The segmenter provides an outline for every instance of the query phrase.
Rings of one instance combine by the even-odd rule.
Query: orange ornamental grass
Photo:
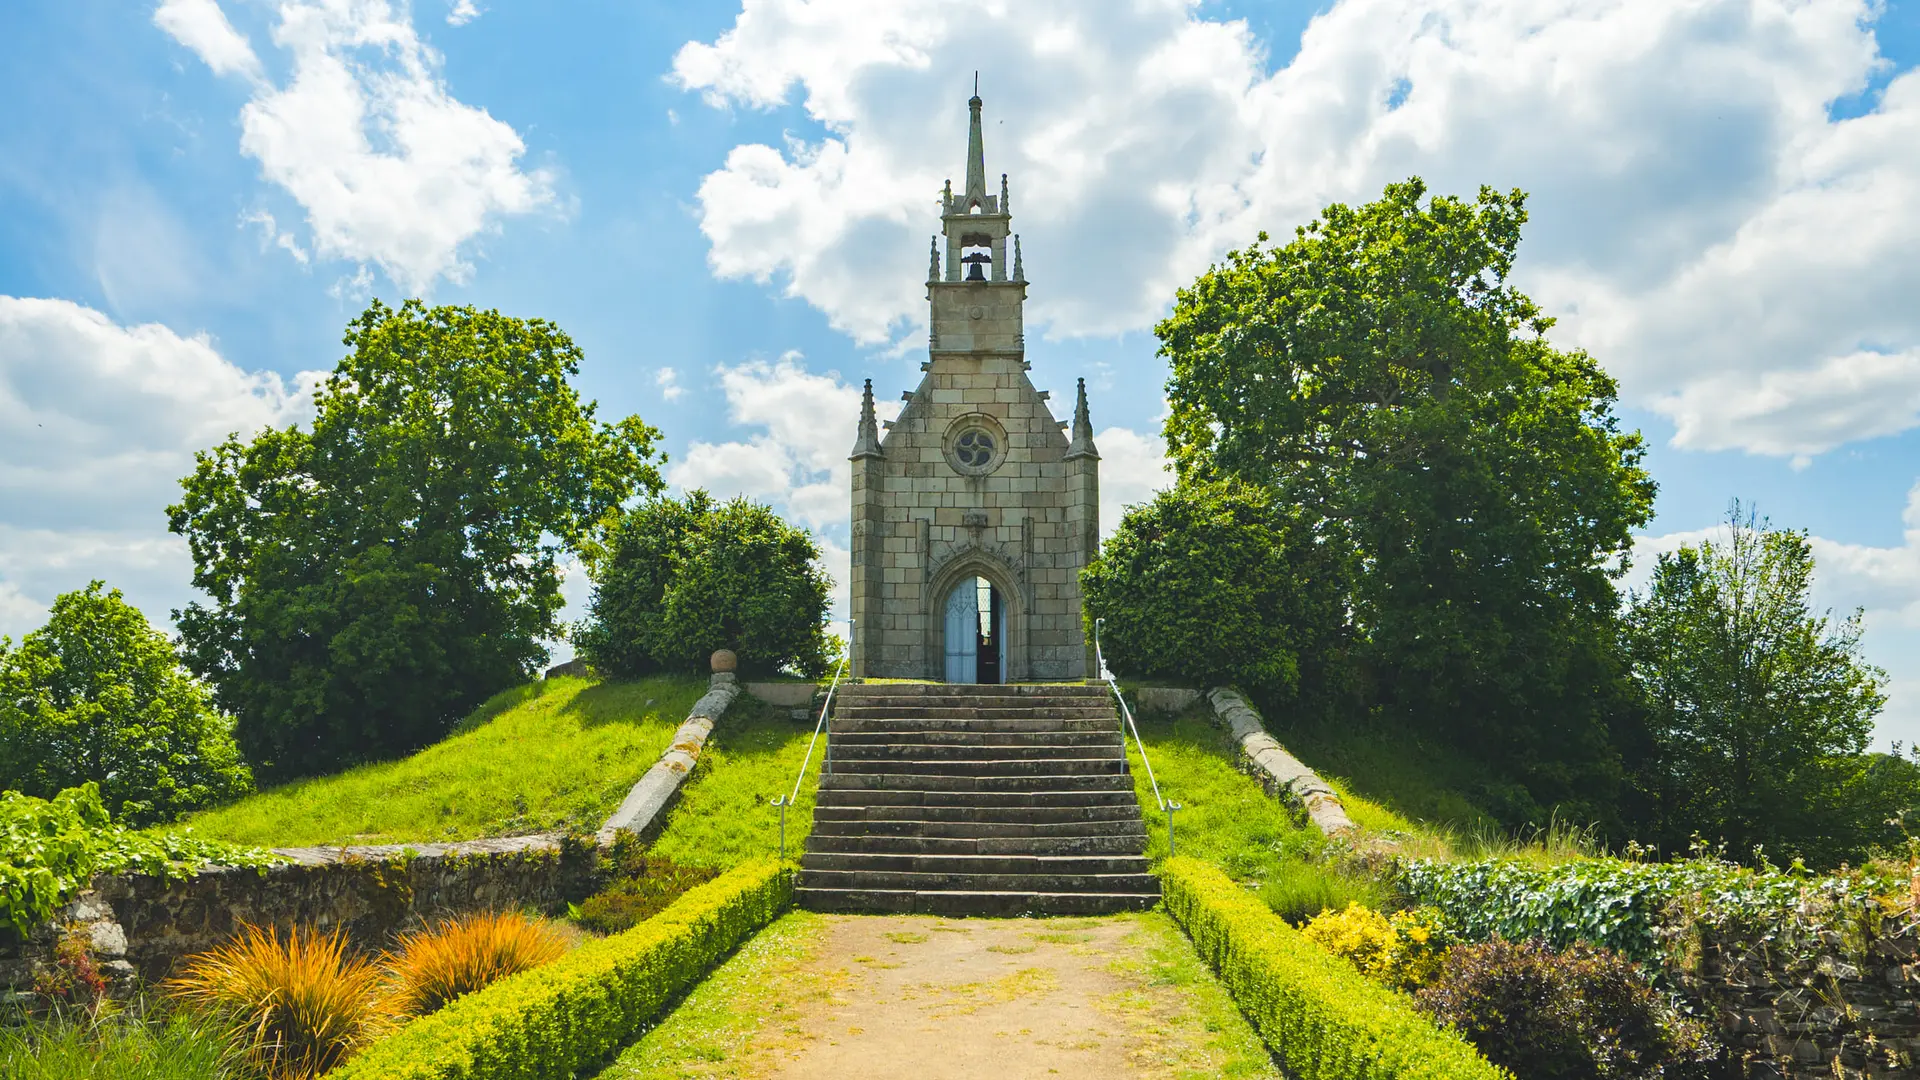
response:
[[[236,1043],[252,1064],[276,1080],[307,1080],[333,1068],[359,1047],[385,1034],[394,1025],[393,1012],[385,999],[383,974],[376,965],[348,953],[341,934],[291,929],[283,939],[275,929],[243,924],[231,942],[187,960],[184,973],[168,982],[167,991],[183,1003],[219,1017],[230,1025]]]
[[[514,913],[482,913],[451,918],[401,937],[398,950],[385,961],[393,983],[394,1007],[401,1013],[419,1015],[433,1012],[463,994],[478,990],[501,978],[554,961],[569,952],[570,940],[550,923]]]

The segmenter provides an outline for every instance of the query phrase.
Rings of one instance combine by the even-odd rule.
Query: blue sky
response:
[[[82,2],[0,6],[0,634],[32,629],[55,594],[102,576],[160,619],[190,598],[188,561],[162,515],[193,452],[229,431],[300,419],[304,381],[339,359],[341,329],[370,296],[468,303],[557,320],[588,353],[580,384],[610,416],[637,413],[664,430],[675,482],[766,497],[821,532],[833,561],[845,558],[845,454],[857,381],[870,376],[884,402],[916,382],[925,251],[939,181],[963,170],[965,99],[980,69],[990,172],[1008,171],[1032,289],[1029,342],[1036,383],[1060,391],[1087,376],[1104,454],[1108,518],[1156,485],[1161,369],[1150,330],[1177,286],[1261,228],[1282,236],[1328,201],[1362,199],[1414,172],[1446,191],[1519,186],[1533,193],[1521,283],[1562,320],[1555,340],[1588,348],[1621,380],[1623,416],[1648,434],[1661,495],[1644,550],[1668,548],[1711,526],[1734,495],[1819,539],[1821,603],[1869,610],[1868,652],[1895,677],[1882,739],[1920,739],[1920,76],[1920,3],[1799,0],[1347,0],[1329,4],[756,0],[728,3],[315,0],[180,0],[133,5]]]

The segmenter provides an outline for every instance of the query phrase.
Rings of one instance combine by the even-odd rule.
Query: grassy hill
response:
[[[624,683],[600,683],[562,676],[503,693],[480,708],[451,737],[408,758],[287,784],[187,819],[199,835],[236,842],[276,847],[445,841],[527,833],[568,827],[597,828],[669,743],[672,734],[708,684],[704,678],[669,676]]]

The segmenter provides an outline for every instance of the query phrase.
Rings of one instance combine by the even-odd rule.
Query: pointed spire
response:
[[[1065,456],[1068,459],[1083,457],[1099,458],[1099,454],[1094,444],[1084,378],[1078,380],[1077,397],[1072,425],[1070,445]]]
[[[1010,199],[1008,185],[1008,174],[1003,173],[1001,179],[1001,192],[998,210],[1001,214],[1010,214]]]
[[[1014,258],[1012,280],[1016,282],[1025,282],[1019,234],[1014,234]]]
[[[977,72],[975,95],[969,100],[970,122],[967,175],[964,198],[968,211],[973,208],[976,198],[983,209],[987,197],[984,162],[982,127],[982,99],[977,95]]]
[[[930,240],[930,265],[928,282],[938,281],[940,277],[939,239],[937,235]]]
[[[953,201],[951,181],[949,177],[945,182],[943,193],[942,208],[943,214],[952,212]]]
[[[855,446],[849,458],[856,459],[871,456],[882,456],[882,452],[875,411],[871,378],[865,381],[862,398],[861,412]]]

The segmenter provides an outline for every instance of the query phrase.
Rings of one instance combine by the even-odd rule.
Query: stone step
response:
[[[1052,760],[1117,759],[1124,756],[1122,745],[1116,737],[1103,744],[1066,745],[1042,744],[1023,746],[919,743],[911,744],[847,744],[836,742],[833,750],[835,762],[913,760],[977,763],[1012,760]]]
[[[814,818],[813,834],[823,836],[913,836],[955,838],[1031,838],[1117,836],[1137,837],[1144,844],[1144,828],[1139,815],[1129,818],[1042,823],[967,820],[963,821],[893,820]]]
[[[1158,891],[1158,879],[1150,873],[1078,874],[1050,874],[1044,875],[874,871],[864,870],[806,870],[801,873],[798,887],[890,891],[929,891],[933,890],[1128,893],[1151,893]]]
[[[1137,797],[1132,788],[1113,787],[1016,791],[938,790],[875,787],[871,786],[838,788],[827,785],[824,781],[816,796],[816,807],[920,806],[966,808],[983,807],[1006,808],[1075,808],[1129,806],[1138,807]],[[863,782],[872,778],[860,777]]]
[[[871,746],[1008,747],[1037,746],[1104,746],[1121,744],[1118,729],[1099,731],[1030,731],[1008,732],[950,728],[927,731],[882,731],[863,728],[833,735],[835,747]]]
[[[1063,719],[1041,718],[971,719],[891,717],[882,719],[840,720],[836,718],[829,721],[830,729],[837,736],[843,733],[886,734],[924,732],[980,733],[1022,733],[1045,732],[1078,733],[1119,733],[1118,722],[1112,719]]]
[[[1052,825],[1140,820],[1140,810],[1135,799],[1108,805],[1042,807],[985,805],[953,806],[923,805],[878,805],[854,806],[816,805],[812,815],[817,830],[829,823],[848,822],[886,823],[893,822],[958,823],[1024,825]]]
[[[850,698],[886,697],[953,698],[970,701],[986,698],[1020,697],[1025,698],[1045,698],[1104,697],[1111,694],[1105,683],[1038,683],[990,684],[914,683],[845,683],[840,688],[839,695]]]
[[[1028,705],[1001,707],[992,706],[907,704],[858,704],[842,702],[835,705],[832,717],[839,720],[916,719],[992,720],[1004,719],[1111,720],[1116,714],[1110,705],[1098,703],[1055,705]]]
[[[1012,836],[970,836],[843,834],[816,831],[808,838],[807,853],[814,854],[986,855],[1034,857],[1096,855],[1140,855],[1146,847],[1146,836],[1137,825],[1133,831],[1086,835]]]
[[[848,758],[836,754],[832,766],[834,776],[903,774],[929,776],[966,776],[981,779],[1044,776],[1060,777],[1117,774],[1126,770],[1126,760],[1120,755],[1035,758],[992,758],[931,760],[911,758]]]
[[[1046,875],[1138,874],[1149,872],[1149,864],[1143,855],[1091,854],[1082,855],[950,854],[920,854],[901,852],[834,852],[809,850],[802,855],[801,866],[805,870],[938,873],[945,874]]]
[[[1123,791],[1132,796],[1133,788],[1131,776],[1118,770],[1102,773],[989,775],[954,775],[924,772],[876,772],[842,771],[837,762],[834,771],[820,777],[820,790],[870,791],[885,790],[926,792],[943,791],[964,791],[1018,793],[1069,791]]]
[[[966,891],[849,890],[802,887],[795,891],[795,903],[803,909],[819,912],[926,914],[950,916],[1007,917],[1026,915],[1097,915],[1150,909],[1160,900],[1159,893],[1110,893],[1070,892],[1058,893]]]

